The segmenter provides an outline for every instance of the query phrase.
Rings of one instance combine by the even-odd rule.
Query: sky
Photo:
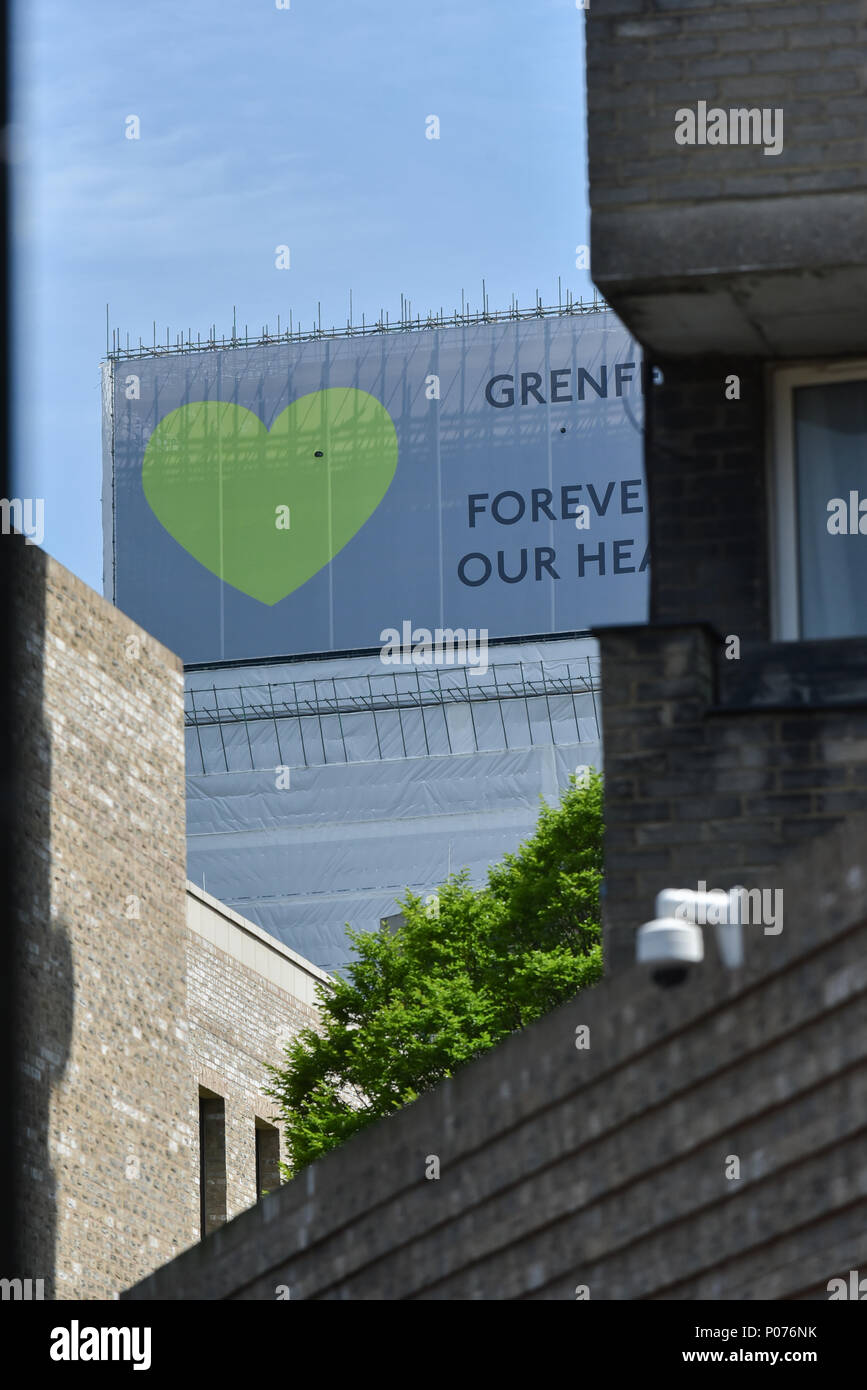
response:
[[[106,319],[134,344],[179,332],[231,331],[234,305],[239,330],[302,324],[346,324],[351,290],[354,320],[399,314],[402,292],[417,312],[460,307],[462,288],[470,308],[480,308],[483,277],[490,309],[557,299],[558,287],[592,298],[589,274],[576,268],[576,248],[589,242],[585,142],[584,11],[568,0],[292,0],[158,0],[127,6],[115,0],[18,0],[13,9],[13,195],[15,496],[44,499],[44,549],[102,592],[100,361],[105,357]],[[289,246],[289,269],[277,267],[279,246]],[[439,119],[439,139],[426,138],[430,115]],[[139,139],[127,139],[131,116],[139,117]]]

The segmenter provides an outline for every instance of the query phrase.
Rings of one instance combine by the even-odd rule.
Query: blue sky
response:
[[[278,11],[275,0],[159,0],[133,6],[111,0],[17,0],[14,19],[14,71],[16,495],[45,498],[45,549],[94,587],[102,590],[100,389],[98,364],[105,354],[105,310],[133,343],[180,330],[227,332],[235,304],[239,327],[258,333],[266,322],[313,324],[320,300],[323,324],[345,323],[351,286],[355,318],[399,313],[402,291],[417,311],[460,306],[462,286],[472,307],[480,307],[483,276],[491,309],[541,297],[556,302],[558,278],[577,295],[593,295],[587,272],[575,269],[575,246],[588,241],[583,56],[584,13],[570,0],[291,0],[291,9]],[[275,268],[275,247],[290,246],[291,269]],[[440,140],[425,139],[426,117],[440,119]],[[129,115],[141,119],[141,139],[124,137]]]

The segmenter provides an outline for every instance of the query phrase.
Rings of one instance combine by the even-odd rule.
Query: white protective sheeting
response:
[[[464,742],[435,740],[432,731],[443,710],[425,709],[425,730],[431,754],[410,741],[408,713],[420,719],[419,710],[401,711],[402,731],[388,741],[379,730],[381,757],[365,743],[350,744],[345,725],[339,738],[319,729],[322,719],[287,720],[278,761],[273,719],[188,730],[188,877],[325,970],[339,970],[352,953],[344,928],[371,929],[393,911],[406,888],[422,894],[434,891],[450,873],[466,867],[474,884],[483,882],[489,866],[532,834],[542,797],[554,803],[576,765],[602,765],[591,695],[536,697],[447,706],[449,726],[474,725]],[[198,691],[243,686],[245,693],[258,685],[383,673],[377,658],[348,659],[190,672],[186,684]],[[559,662],[595,662],[595,642],[586,640],[524,644],[491,651],[491,662],[542,662],[549,674]],[[303,735],[308,765],[289,751]],[[200,752],[199,738],[205,733],[213,741]],[[538,701],[547,707],[544,714],[531,708]],[[298,724],[312,726],[299,736]]]

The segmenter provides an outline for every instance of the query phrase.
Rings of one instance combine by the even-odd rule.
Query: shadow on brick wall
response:
[[[44,1298],[56,1298],[57,1186],[50,1145],[51,1093],[62,1082],[69,1056],[74,1010],[74,982],[70,934],[65,922],[52,919],[51,781],[52,777],[51,736],[44,707],[46,554],[12,536],[13,611],[15,627],[16,721],[15,898],[18,919],[16,1028],[18,1073],[16,1125],[18,1172],[17,1246],[19,1253],[18,1269],[2,1272],[10,1277],[44,1280]]]

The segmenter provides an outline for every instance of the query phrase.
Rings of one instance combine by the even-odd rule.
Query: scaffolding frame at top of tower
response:
[[[390,317],[387,310],[381,310],[378,318],[369,323],[362,314],[362,322],[354,324],[348,319],[345,327],[321,327],[321,309],[312,329],[295,326],[291,312],[289,328],[282,328],[278,314],[277,332],[271,332],[268,325],[263,325],[261,333],[251,335],[247,323],[240,334],[234,314],[231,335],[217,335],[215,323],[204,338],[198,332],[194,340],[191,328],[172,337],[167,327],[165,344],[157,341],[155,320],[152,344],[145,344],[140,336],[136,346],[126,333],[126,347],[121,346],[122,330],[109,328],[107,305],[106,328],[106,359],[113,362],[205,351],[222,351],[243,348],[253,348],[282,343],[297,343],[490,324],[554,317],[568,317],[610,311],[610,307],[595,289],[591,300],[575,299],[569,290],[557,305],[544,305],[538,296],[533,306],[521,308],[515,296],[508,309],[492,310],[486,305],[480,310],[471,310],[464,305],[450,314],[440,311],[413,315],[411,302],[402,294],[400,317]]]

